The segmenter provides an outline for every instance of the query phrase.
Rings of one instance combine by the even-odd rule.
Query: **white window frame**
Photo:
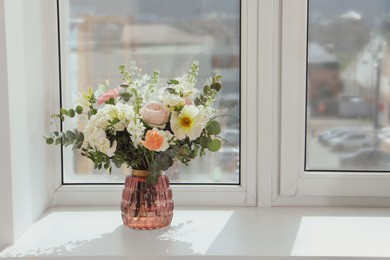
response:
[[[174,196],[175,204],[190,206],[196,205],[217,206],[255,206],[257,203],[257,165],[256,161],[257,157],[257,99],[257,27],[258,15],[257,17],[258,3],[256,0],[243,0],[241,8],[241,128],[241,170],[240,174],[241,181],[240,185],[192,185],[178,186],[172,185]],[[61,185],[61,155],[58,148],[53,159],[56,163],[56,172],[52,187],[52,205],[117,205],[123,187],[120,185]],[[58,68],[59,61],[58,56],[58,28],[51,25],[49,33],[51,39],[51,58],[53,66]],[[57,25],[57,8],[56,1],[48,2],[48,8],[52,25]],[[52,82],[59,81],[59,76],[57,72],[53,76]],[[54,103],[53,107],[59,108],[58,98],[53,98]],[[56,113],[56,108],[51,112]]]
[[[279,75],[280,87],[272,97],[275,102],[280,104],[280,121],[275,122],[272,127],[280,131],[279,151],[280,173],[273,172],[273,180],[272,205],[276,206],[293,205],[319,205],[384,206],[389,206],[390,186],[390,178],[388,174],[369,172],[336,172],[314,171],[308,172],[304,171],[305,134],[305,123],[306,59],[306,43],[307,37],[306,28],[307,0],[281,0],[277,1],[280,6],[273,12],[274,18],[281,24],[273,29],[280,32],[274,39],[280,47],[280,52],[275,55],[272,61],[277,64],[275,74]],[[278,86],[279,82],[274,82],[274,87]]]

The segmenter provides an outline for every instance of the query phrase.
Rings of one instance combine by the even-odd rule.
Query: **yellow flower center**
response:
[[[192,122],[191,118],[187,116],[188,117],[185,117],[181,118],[180,125],[183,127],[191,127]]]

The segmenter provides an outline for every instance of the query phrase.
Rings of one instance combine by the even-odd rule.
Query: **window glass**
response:
[[[199,88],[210,75],[221,74],[223,86],[221,97],[218,101],[224,115],[219,121],[223,129],[221,136],[225,141],[220,151],[216,153],[207,153],[205,157],[191,161],[189,167],[176,163],[168,172],[173,183],[210,183],[239,184],[240,111],[239,107],[240,97],[240,0],[234,0],[69,0],[60,2],[60,23],[62,102],[62,107],[72,107],[77,101],[79,92],[86,92],[90,86],[96,91],[98,84],[109,80],[111,86],[119,85],[121,81],[118,66],[124,64],[129,67],[133,62],[146,73],[150,74],[156,69],[160,71],[162,83],[165,79],[185,73],[193,60],[199,61],[200,69],[198,78]],[[115,169],[109,176],[103,171],[93,170],[93,164],[71,149],[63,148],[63,183],[122,183],[128,169]],[[82,122],[66,120],[66,127],[82,127]]]
[[[370,170],[381,171],[388,171],[390,167],[390,87],[389,83],[390,71],[390,58],[388,48],[390,37],[390,0],[372,0],[368,1],[350,0],[309,0],[308,17],[307,73],[306,158],[306,170],[331,170],[364,171]]]

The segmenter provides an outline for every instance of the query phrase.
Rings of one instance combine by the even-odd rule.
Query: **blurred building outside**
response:
[[[222,98],[218,101],[223,108],[222,113],[229,114],[229,117],[221,117],[222,129],[236,129],[239,136],[239,93],[240,81],[239,76],[240,56],[238,35],[230,32],[232,27],[240,30],[236,19],[228,17],[224,20],[219,17],[208,16],[209,21],[201,17],[180,25],[172,23],[144,22],[136,22],[136,18],[132,16],[85,15],[70,19],[65,26],[68,31],[64,34],[69,36],[65,41],[68,63],[67,79],[70,86],[64,93],[65,104],[71,104],[78,100],[78,92],[84,92],[90,87],[96,88],[97,84],[109,80],[111,86],[120,84],[121,80],[117,67],[121,64],[128,65],[133,62],[147,74],[158,68],[162,76],[161,83],[165,82],[168,77],[180,75],[188,70],[189,64],[194,60],[198,60],[200,65],[198,80],[198,87],[202,87],[207,78],[214,74],[221,74],[223,85]],[[192,162],[190,167],[186,169],[187,174],[177,177],[174,172],[180,170],[181,165],[176,165],[171,169],[173,182],[177,181],[214,182],[239,183],[239,150],[235,153],[228,152],[230,144],[224,143],[221,152],[215,154],[209,153],[206,158],[195,159],[201,163]],[[80,175],[89,175],[93,170],[93,166],[89,160],[76,153],[67,153],[65,161],[68,182],[80,182]],[[236,162],[233,169],[222,168],[220,163],[224,155],[220,153],[225,153],[230,160]],[[112,181],[117,182],[123,179],[123,173],[112,177]],[[72,123],[82,127],[82,123],[73,121]],[[78,176],[72,175],[71,172],[76,172]],[[231,137],[238,140],[240,137]]]

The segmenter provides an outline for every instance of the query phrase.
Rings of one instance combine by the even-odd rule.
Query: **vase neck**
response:
[[[149,175],[149,171],[147,170],[142,170],[132,169],[132,175],[136,177],[147,177]]]

